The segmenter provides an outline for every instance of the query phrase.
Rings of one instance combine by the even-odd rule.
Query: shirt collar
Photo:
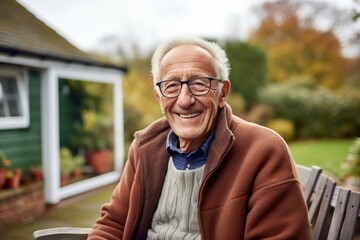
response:
[[[198,156],[196,155],[200,154],[206,157],[211,143],[215,136],[215,130],[212,131],[210,135],[204,143],[197,149],[189,153],[182,152],[179,147],[179,139],[177,135],[171,130],[170,130],[167,137],[166,148],[167,151],[172,157],[174,153],[178,153],[184,155],[184,157],[189,157],[192,155]]]

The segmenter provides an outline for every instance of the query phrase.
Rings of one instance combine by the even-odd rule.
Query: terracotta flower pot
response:
[[[6,182],[6,170],[1,168],[0,169],[0,189],[3,188]]]
[[[35,182],[42,181],[43,177],[42,170],[37,168],[31,168],[30,167],[29,172],[31,176],[31,179]]]
[[[22,170],[18,168],[14,170],[9,170],[6,174],[6,184],[5,182],[6,188],[9,188],[14,189],[19,187],[21,182],[22,172]]]
[[[60,185],[63,186],[67,185],[69,182],[69,176],[67,175],[61,174],[60,177]]]
[[[100,174],[108,172],[112,170],[113,166],[113,156],[112,151],[108,150],[102,150],[98,151],[93,151],[88,153],[87,155],[87,159],[88,163],[91,167],[93,172],[96,174]]]
[[[20,185],[21,180],[21,176],[17,175],[14,176],[6,179],[6,187],[11,189],[15,189],[19,187]]]
[[[82,177],[82,174],[83,172],[81,167],[79,167],[75,168],[72,172],[72,176],[74,179],[78,179]]]

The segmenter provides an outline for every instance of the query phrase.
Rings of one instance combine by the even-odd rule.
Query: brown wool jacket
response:
[[[228,105],[219,114],[215,137],[210,147],[199,194],[198,209],[198,218],[202,239],[208,240],[237,239],[276,239],[305,240],[310,239],[311,232],[307,214],[307,210],[294,162],[284,141],[274,132],[258,125],[247,122],[233,115]],[[120,181],[113,193],[111,201],[102,207],[101,216],[96,222],[88,239],[145,239],[158,203],[166,173],[169,157],[165,149],[166,138],[170,129],[166,119],[162,118],[143,130],[136,133],[135,138],[130,148],[127,162]]]

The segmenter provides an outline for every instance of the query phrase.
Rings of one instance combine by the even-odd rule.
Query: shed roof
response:
[[[0,0],[0,52],[8,53],[10,55],[23,55],[38,58],[55,60],[97,66],[107,68],[119,69],[123,71],[127,71],[125,67],[116,66],[111,64],[105,64],[93,59],[88,55],[73,45],[54,30],[48,26],[15,0]]]

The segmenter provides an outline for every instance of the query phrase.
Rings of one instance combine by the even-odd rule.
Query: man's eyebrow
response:
[[[179,77],[171,77],[164,79],[165,80],[181,80],[181,78]]]
[[[181,79],[183,78],[177,76],[173,76],[173,77],[170,75],[171,76],[165,79],[161,79],[160,81],[175,80],[179,81],[183,80],[184,81],[199,77],[209,77],[208,75],[198,74],[195,74],[197,73],[191,75],[185,79]]]

